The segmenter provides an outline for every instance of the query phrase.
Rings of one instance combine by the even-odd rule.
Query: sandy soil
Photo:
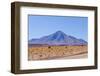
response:
[[[83,58],[87,58],[87,46],[40,46],[36,47],[29,47],[28,52],[28,60],[44,60],[59,59],[70,59]]]
[[[56,58],[57,59],[76,59],[83,58],[87,58],[88,56],[88,54],[86,53],[82,53],[84,54],[80,54],[71,56],[66,57]]]

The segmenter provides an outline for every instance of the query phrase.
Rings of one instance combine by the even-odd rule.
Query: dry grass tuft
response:
[[[39,60],[50,59],[51,58],[52,59],[62,57],[66,57],[64,56],[68,57],[66,56],[72,56],[78,54],[78,55],[83,53],[87,53],[87,46],[36,46],[38,47],[34,46],[36,47],[32,46],[34,47],[29,47],[28,50],[28,60]]]

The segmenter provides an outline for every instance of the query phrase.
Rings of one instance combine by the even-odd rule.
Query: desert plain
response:
[[[61,59],[75,59],[78,58],[76,59],[83,58],[87,58],[88,50],[88,49],[87,45],[77,45],[79,46],[76,45],[74,46],[32,46],[28,48],[28,58],[29,62],[31,60],[46,60]]]

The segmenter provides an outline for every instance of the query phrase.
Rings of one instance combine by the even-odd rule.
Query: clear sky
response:
[[[28,28],[29,33],[28,31],[29,35],[29,40],[33,38],[40,38],[40,37],[48,35],[56,32],[57,31],[61,31],[67,34],[68,35],[70,35],[80,39],[85,39],[83,40],[88,41],[88,17],[82,17],[68,16],[50,16],[36,15],[29,15],[28,18],[28,22],[29,20],[28,24],[29,30]]]

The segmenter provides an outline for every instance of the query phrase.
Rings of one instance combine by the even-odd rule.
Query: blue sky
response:
[[[28,18],[28,22],[29,20],[28,24],[29,30],[28,28],[29,38],[28,36],[29,40],[33,38],[40,38],[40,37],[48,35],[54,33],[59,30],[62,31],[68,35],[70,35],[80,39],[85,39],[83,40],[88,41],[88,17],[82,17],[68,16],[50,16],[36,15],[29,15]]]

